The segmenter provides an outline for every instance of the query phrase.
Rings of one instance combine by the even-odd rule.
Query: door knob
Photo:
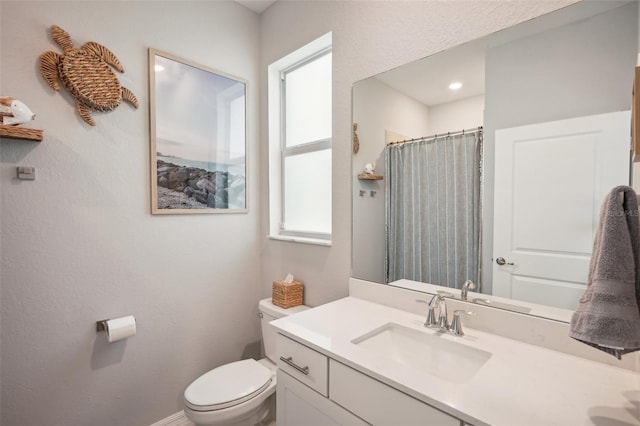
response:
[[[503,265],[507,265],[512,266],[515,264],[511,262],[507,263],[505,259],[502,257],[498,257],[496,260],[496,262],[497,264],[502,266]]]

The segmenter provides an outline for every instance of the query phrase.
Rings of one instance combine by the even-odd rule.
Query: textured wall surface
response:
[[[265,112],[260,115],[261,152],[261,175],[262,237],[262,273],[263,295],[269,294],[272,280],[291,271],[305,283],[306,304],[316,305],[345,296],[348,292],[347,280],[350,274],[351,255],[351,88],[353,83],[381,72],[535,17],[575,2],[575,0],[527,1],[444,1],[312,1],[308,2],[282,1],[276,3],[264,12],[261,18],[261,81],[266,81],[266,66],[329,31],[333,31],[333,243],[332,247],[319,247],[267,239],[268,228],[267,117]],[[260,105],[263,112],[266,107],[266,87],[260,86]]]
[[[260,293],[259,276],[259,215],[256,141],[259,44],[259,16],[234,2],[1,2],[1,94],[21,99],[38,114],[31,126],[45,130],[43,143],[8,140],[1,141],[2,239],[2,425],[147,425],[181,409],[183,389],[197,376],[220,364],[259,353],[259,323],[255,314]],[[146,49],[153,47],[248,80],[249,214],[150,216],[148,67]],[[136,94],[141,104],[137,111],[125,103],[111,113],[95,113],[96,128],[86,125],[79,117],[68,93],[56,93],[44,83],[37,70],[37,55],[48,50],[60,51],[50,38],[48,28],[55,23],[69,32],[76,46],[88,41],[101,42],[118,56],[126,71],[119,80]],[[134,314],[139,322],[137,336],[109,345],[103,335],[96,335],[95,320]],[[15,165],[36,166],[36,181],[15,180]]]

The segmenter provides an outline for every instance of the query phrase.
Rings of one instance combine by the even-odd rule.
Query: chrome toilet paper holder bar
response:
[[[106,331],[107,331],[107,321],[109,321],[109,319],[104,319],[106,320],[101,320],[96,322],[96,328],[97,332]]]

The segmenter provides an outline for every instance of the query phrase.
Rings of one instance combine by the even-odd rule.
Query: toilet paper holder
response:
[[[97,332],[101,332],[104,331],[104,332],[108,331],[108,329],[107,322],[111,320],[110,318],[102,320],[96,322],[96,330]]]
[[[96,322],[96,329],[98,333],[104,332],[109,343],[116,342],[134,336],[136,333],[136,318],[132,315],[121,317],[122,318],[100,320]]]

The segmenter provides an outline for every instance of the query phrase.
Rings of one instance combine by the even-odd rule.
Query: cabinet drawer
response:
[[[367,422],[374,425],[392,425],[401,424],[406,426],[415,425],[461,426],[461,421],[414,398],[338,362],[330,360],[330,399],[347,409]]]
[[[281,369],[326,397],[328,396],[328,358],[321,354],[291,339],[279,334],[277,343],[278,351],[277,367]]]
[[[279,369],[277,376],[277,389],[276,393],[277,407],[277,426],[369,426],[369,424],[360,419],[335,403],[306,386]]]

